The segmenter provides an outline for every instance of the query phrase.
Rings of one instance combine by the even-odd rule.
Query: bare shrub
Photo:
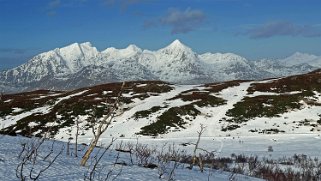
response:
[[[197,150],[199,149],[199,145],[202,134],[205,132],[205,128],[207,128],[202,124],[200,124],[200,129],[201,130],[197,131],[198,135],[198,138],[196,143],[195,144],[194,150],[193,152],[192,161],[189,167],[187,168],[192,169],[196,162],[197,160],[198,162],[198,164],[199,166],[203,166],[203,163],[201,163],[202,161],[199,156],[198,158],[196,155]],[[201,169],[202,172],[204,170],[202,169],[204,168],[200,167]]]
[[[114,171],[114,169],[107,170],[105,169],[106,165],[101,164],[101,160],[106,153],[110,148],[114,142],[115,140],[116,139],[112,139],[110,143],[105,147],[99,147],[99,148],[95,156],[92,158],[91,163],[88,168],[88,170],[84,175],[84,180],[90,180],[88,181],[99,180],[107,180],[112,179],[113,180],[117,178],[120,174],[122,170],[122,169],[120,170],[114,178],[111,178],[111,175]],[[102,152],[102,153],[99,152],[103,151]],[[114,168],[113,166],[112,168]],[[108,174],[105,174],[106,173]]]
[[[164,175],[168,175],[168,180],[174,180],[175,176],[175,172],[182,162],[182,158],[185,156],[185,152],[178,149],[176,149],[174,144],[168,146],[168,152],[166,153],[163,152],[164,149],[166,144],[164,144],[161,151],[157,153],[158,162],[159,178],[160,178]]]
[[[29,176],[29,179],[34,180],[38,180],[42,174],[52,166],[52,165],[56,160],[62,153],[64,149],[64,147],[61,148],[59,152],[55,155],[53,155],[54,151],[54,144],[55,142],[53,141],[49,150],[49,152],[44,153],[43,154],[44,150],[40,150],[40,148],[43,148],[43,144],[46,138],[34,138],[28,142],[24,143],[21,144],[22,149],[18,156],[18,159],[20,159],[20,163],[17,165],[16,170],[16,176],[19,180],[23,181],[27,179]]]
[[[151,156],[156,153],[156,149],[154,147],[153,149],[148,147],[148,145],[138,144],[137,143],[135,150],[135,155],[139,166],[148,167],[152,162],[154,158]]]

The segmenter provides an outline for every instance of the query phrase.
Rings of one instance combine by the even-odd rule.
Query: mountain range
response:
[[[80,43],[74,43],[65,47],[48,51],[35,56],[26,63],[14,68],[0,72],[0,90],[5,93],[26,91],[38,89],[65,90],[100,84],[110,82],[129,81],[148,80],[159,80],[172,83],[185,84],[196,84],[234,80],[256,80],[268,78],[286,76],[310,72],[321,67],[321,57],[313,55],[301,53],[296,53],[291,56],[284,59],[267,59],[252,61],[238,55],[231,53],[211,53],[197,54],[190,48],[179,41],[175,40],[170,45],[156,51],[143,50],[135,45],[130,45],[124,49],[117,49],[112,47],[102,51],[98,51],[90,42]]]

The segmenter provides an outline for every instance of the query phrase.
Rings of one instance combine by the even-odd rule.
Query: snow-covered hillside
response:
[[[296,134],[321,133],[321,93],[320,85],[321,77],[320,70],[307,74],[263,81],[234,81],[201,85],[174,85],[163,82],[127,82],[122,99],[124,103],[104,137],[117,137],[134,138],[138,136],[148,136],[160,138],[188,137],[195,134],[201,123],[207,127],[204,136],[213,137],[230,136],[234,137],[243,136],[252,136],[270,134]],[[112,83],[70,91],[59,92],[55,91],[39,91],[1,96],[3,102],[0,106],[0,120],[3,128],[1,131],[6,134],[41,135],[51,126],[52,136],[58,139],[66,140],[75,135],[75,120],[80,121],[82,135],[78,137],[87,143],[92,136],[90,118],[93,114],[98,120],[106,114],[104,110],[109,106],[105,103],[114,100],[120,87],[120,83]]]
[[[148,81],[126,82],[120,101],[122,102],[106,132],[99,138],[99,145],[108,145],[113,138],[118,138],[103,158],[100,165],[107,172],[113,170],[112,177],[116,177],[120,180],[153,180],[159,177],[160,170],[166,173],[160,177],[167,181],[174,163],[168,160],[165,167],[160,167],[156,154],[166,150],[177,149],[177,153],[192,155],[201,125],[205,126],[201,139],[198,153],[206,154],[213,153],[217,160],[224,160],[233,159],[229,163],[216,168],[234,170],[243,165],[242,173],[255,175],[261,178],[271,178],[271,175],[260,174],[265,164],[270,165],[272,160],[276,163],[276,167],[268,167],[273,170],[281,169],[289,171],[289,167],[301,173],[301,165],[292,160],[302,158],[316,165],[320,164],[314,157],[320,158],[321,145],[321,69],[307,74],[260,81],[234,81],[195,85],[178,85],[157,81]],[[46,141],[41,149],[39,158],[35,167],[34,174],[50,162],[42,159],[49,153],[49,160],[53,159],[67,142],[72,142],[70,150],[74,150],[74,145],[77,132],[77,122],[79,129],[78,135],[79,155],[83,155],[87,144],[92,140],[94,123],[102,119],[108,112],[108,107],[112,105],[121,88],[121,83],[111,83],[69,91],[59,91],[41,90],[16,94],[1,95],[0,114],[1,134],[16,135],[16,137],[0,135],[0,180],[16,180],[16,169],[22,159],[17,156],[25,145],[38,143],[20,136],[42,136],[46,134],[56,140],[65,141],[55,143],[54,151],[50,153],[52,141]],[[65,156],[65,149],[52,166],[40,177],[44,180],[69,180],[82,179],[91,167],[79,167],[80,157],[76,158],[69,154]],[[238,180],[256,180],[253,178],[215,170],[207,169],[202,173],[198,167],[191,170],[187,169],[183,162],[175,171],[175,180],[226,180],[232,177]],[[144,149],[148,148],[154,150],[154,157],[148,160],[152,163],[157,163],[158,168],[151,169],[143,168],[136,156],[135,164],[131,164],[131,158],[128,154],[115,151],[115,148],[127,148],[126,145],[141,145]],[[264,164],[259,164],[255,172],[248,171],[247,167],[255,154]],[[235,155],[243,155],[247,161],[237,162]],[[29,162],[24,173],[28,175],[33,165]],[[319,167],[315,167],[316,173]],[[320,178],[318,174],[314,178]]]
[[[240,56],[230,53],[206,53],[199,55],[178,40],[176,40],[164,48],[155,51],[143,50],[135,45],[130,45],[125,49],[108,48],[100,52],[88,42],[79,44],[75,43],[62,48],[58,48],[37,55],[26,63],[10,70],[0,72],[0,83],[2,86],[1,92],[14,92],[26,90],[45,89],[64,90],[78,88],[101,83],[120,81],[151,80],[160,80],[173,83],[188,84],[196,84],[232,80],[256,80],[267,78],[285,76],[308,72],[321,67],[321,58],[313,55],[297,53],[287,58],[280,60],[270,60],[250,61]]]

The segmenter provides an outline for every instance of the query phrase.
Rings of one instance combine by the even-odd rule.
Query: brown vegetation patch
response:
[[[308,74],[298,75],[283,78],[266,83],[253,83],[247,90],[250,94],[256,92],[254,91],[266,92],[270,92],[283,93],[295,91],[316,91],[321,92],[321,78],[320,69],[319,71],[315,71]]]
[[[232,80],[234,81],[230,81],[219,83],[205,84],[204,86],[207,88],[204,90],[207,90],[213,93],[217,93],[225,89],[231,87],[238,86],[241,84],[239,83],[248,82],[248,80]]]
[[[300,109],[302,105],[299,101],[303,99],[304,95],[303,92],[299,94],[281,95],[271,95],[267,96],[265,95],[253,97],[245,97],[242,101],[235,104],[234,106],[235,107],[227,111],[226,115],[233,118],[227,120],[227,121],[239,123],[248,121],[250,119],[258,117],[273,117],[278,116],[283,113],[291,111],[294,109]]]
[[[164,134],[168,132],[170,128],[174,128],[178,129],[181,128],[185,129],[184,125],[187,124],[182,117],[186,116],[190,116],[194,119],[196,116],[200,114],[200,110],[199,112],[193,105],[189,104],[187,105],[177,107],[173,107],[164,112],[164,113],[156,118],[155,122],[141,128],[141,131],[137,134],[153,136],[156,136],[160,134]]]
[[[192,91],[188,92],[184,91],[187,93],[181,93],[178,95],[174,97],[169,99],[170,100],[180,99],[184,101],[194,101],[194,102],[190,104],[196,105],[200,107],[212,106],[212,107],[221,105],[226,103],[226,100],[223,99],[212,95],[211,96],[209,92],[199,91]]]
[[[49,130],[53,136],[58,132],[60,128],[69,127],[73,126],[78,115],[88,115],[91,117],[101,117],[109,111],[108,107],[113,104],[121,88],[121,83],[110,83],[108,84],[98,85],[93,87],[77,89],[78,90],[60,92],[47,90],[40,90],[2,96],[2,102],[0,105],[0,117],[4,117],[10,115],[20,114],[40,107],[50,106],[50,110],[47,114],[37,113],[32,114],[17,121],[17,123],[2,130],[1,133],[14,135],[18,133],[25,136],[30,136],[37,132],[38,137]],[[134,98],[144,99],[148,97],[172,90],[170,85],[160,81],[138,81],[134,82],[126,82],[124,93],[132,93],[133,97],[121,97],[120,102],[127,104],[127,103],[131,103]],[[13,108],[20,108],[21,112],[13,112]],[[55,123],[54,126],[48,126],[48,123]],[[70,96],[70,98],[61,100],[62,98]],[[82,92],[82,94],[76,95],[75,94]]]

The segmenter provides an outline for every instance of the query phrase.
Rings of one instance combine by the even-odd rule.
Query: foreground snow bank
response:
[[[70,151],[68,155],[66,153],[67,143],[63,142],[44,141],[38,150],[36,164],[32,166],[32,162],[27,162],[24,171],[21,173],[29,180],[29,174],[32,167],[34,168],[32,176],[36,176],[40,170],[44,169],[57,156],[58,156],[54,163],[46,170],[40,174],[39,180],[53,181],[60,180],[84,180],[85,176],[89,176],[93,163],[95,163],[94,157],[88,167],[80,167],[79,165],[81,157],[84,154],[85,146],[80,144],[78,155],[81,155],[77,158],[72,154],[74,145],[70,145]],[[121,155],[113,149],[109,149],[97,166],[97,171],[94,179],[105,178],[107,175],[111,181],[114,177],[116,180],[168,180],[171,174],[173,164],[169,164],[168,167],[164,168],[164,174],[159,179],[160,173],[159,168],[150,169],[139,166],[135,164],[130,164],[130,157]],[[22,156],[19,158],[24,144],[26,148],[31,145],[37,145],[39,139],[33,139],[22,137],[13,137],[0,135],[0,180],[4,180],[8,181],[15,180],[19,180],[16,175],[17,166],[22,162]],[[223,181],[228,180],[232,177],[240,181],[245,180],[255,181],[260,179],[253,178],[241,175],[237,175],[222,171],[205,169],[203,173],[196,168],[191,170],[186,169],[186,165],[179,164],[176,168],[172,176],[176,180],[208,180]],[[100,155],[103,151],[103,149],[96,148],[94,155]],[[117,162],[120,164],[113,164]]]

